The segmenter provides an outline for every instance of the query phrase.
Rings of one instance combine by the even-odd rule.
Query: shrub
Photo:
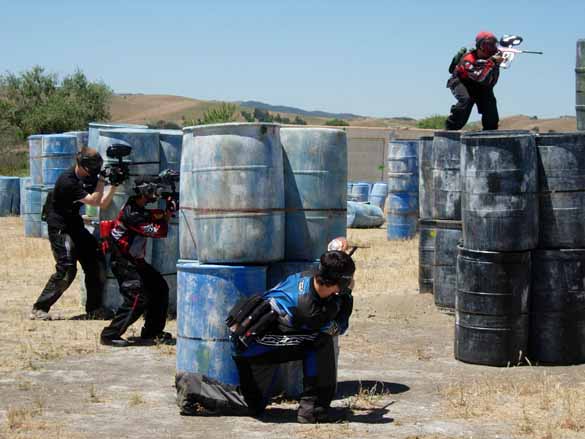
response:
[[[416,126],[417,128],[426,129],[435,129],[439,130],[445,128],[445,122],[448,116],[438,115],[434,115],[429,117],[421,119],[422,120],[417,121]]]
[[[349,126],[349,123],[346,121],[336,118],[334,119],[326,120],[325,125],[330,126]]]

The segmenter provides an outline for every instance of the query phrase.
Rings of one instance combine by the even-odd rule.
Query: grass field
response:
[[[28,320],[29,309],[52,272],[54,263],[47,240],[22,237],[22,221],[18,218],[0,218],[3,240],[0,249],[0,384],[0,438],[165,438],[220,437],[257,438],[261,437],[326,438],[353,437],[428,439],[465,438],[502,438],[573,439],[585,437],[585,366],[492,368],[459,363],[453,359],[453,317],[435,311],[432,296],[417,294],[417,241],[387,242],[384,229],[348,231],[350,240],[369,246],[356,252],[355,310],[349,335],[340,338],[340,395],[333,405],[336,422],[311,427],[294,423],[294,401],[281,401],[271,407],[264,419],[217,417],[180,417],[174,402],[174,346],[144,347],[117,349],[98,345],[98,333],[107,322],[68,319],[84,312],[79,303],[79,285],[77,280],[51,311],[60,316],[60,320],[41,322]],[[167,328],[176,335],[176,322],[170,320]],[[136,334],[138,322],[131,330]]]

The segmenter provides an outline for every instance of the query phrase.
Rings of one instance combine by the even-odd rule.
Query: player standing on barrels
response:
[[[483,31],[478,33],[475,40],[476,48],[468,52],[464,47],[456,54],[451,63],[449,70],[452,75],[447,84],[457,101],[452,107],[445,124],[446,130],[458,130],[464,127],[468,120],[474,105],[477,105],[478,111],[482,116],[482,125],[484,130],[494,130],[498,129],[499,118],[496,99],[492,90],[499,79],[500,67],[503,58],[497,47],[498,41],[494,33]]]
[[[56,271],[51,277],[33,307],[30,318],[34,320],[50,320],[49,309],[72,283],[77,273],[77,262],[79,261],[84,271],[87,293],[86,310],[88,318],[103,318],[107,313],[101,309],[101,299],[105,278],[105,262],[97,241],[85,228],[82,218],[79,213],[82,204],[107,208],[113,198],[116,188],[112,185],[107,195],[103,196],[105,181],[100,173],[103,162],[102,157],[95,149],[85,147],[76,155],[76,165],[63,172],[56,181],[54,189],[49,194],[43,210],[43,215],[46,219],[51,247],[56,263]]]

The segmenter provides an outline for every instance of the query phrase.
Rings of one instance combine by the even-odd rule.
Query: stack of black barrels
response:
[[[461,146],[460,141],[461,133],[457,131],[436,131],[433,137],[423,137],[419,139],[419,196],[420,200],[419,207],[419,289],[421,293],[433,293],[436,306],[442,311],[453,313],[455,306],[457,246],[460,240],[462,232],[461,217],[460,154]]]
[[[536,136],[528,131],[489,131],[464,134],[461,138],[461,171],[463,242],[458,251],[457,268],[455,358],[469,363],[502,366],[520,363],[527,358],[533,363],[572,364],[585,361],[585,230],[583,218],[585,211],[585,133],[551,133]]]

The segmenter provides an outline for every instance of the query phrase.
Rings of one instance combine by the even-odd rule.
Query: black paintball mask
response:
[[[348,289],[353,279],[353,276],[355,272],[355,265],[351,257],[346,253],[342,251],[328,251],[321,256],[317,274],[325,284],[332,285],[338,285],[342,292]]]
[[[77,155],[77,164],[84,169],[89,173],[91,178],[97,179],[103,165],[103,160],[100,154],[98,153],[91,155],[80,152]]]
[[[157,184],[146,180],[137,181],[134,187],[134,191],[137,196],[146,196],[149,202],[154,202],[159,198],[157,194]]]

